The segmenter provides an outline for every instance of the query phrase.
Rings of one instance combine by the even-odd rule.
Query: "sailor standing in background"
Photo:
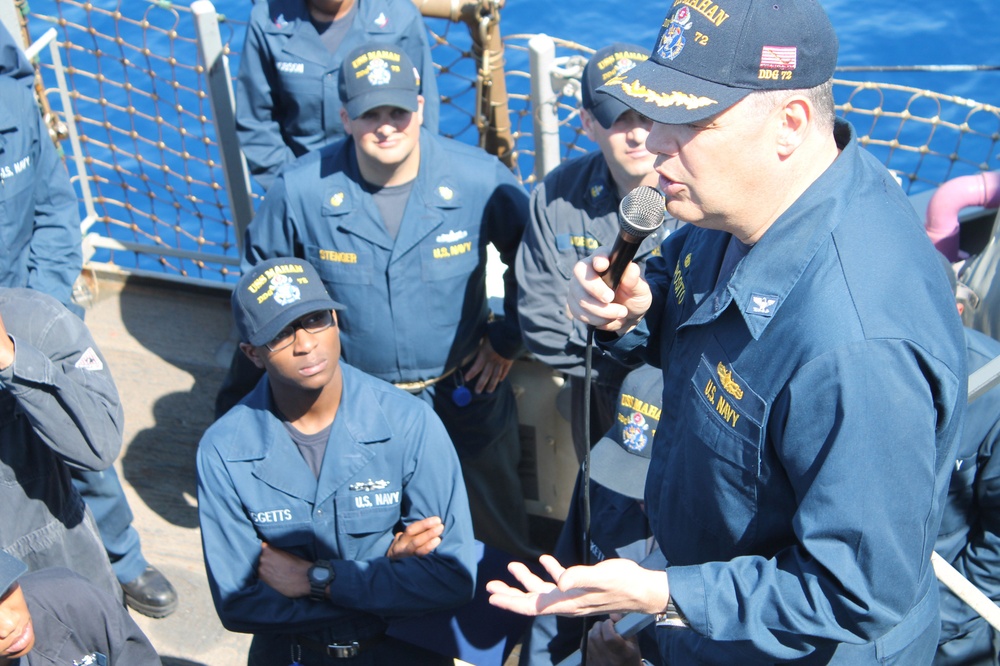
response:
[[[34,96],[33,69],[4,26],[0,23],[0,52],[4,57],[0,71],[0,97],[4,102],[0,109],[0,231],[3,241],[0,245],[0,286],[31,288],[50,295],[78,314],[83,312],[72,300],[73,285],[82,270],[82,250],[78,202],[67,172],[50,137]]]
[[[518,314],[526,348],[539,360],[569,375],[571,398],[570,420],[577,459],[612,426],[619,389],[629,368],[595,345],[593,352],[590,424],[586,423],[583,405],[585,383],[583,379],[587,326],[571,318],[567,310],[567,295],[574,265],[601,246],[611,246],[619,232],[618,207],[623,197],[639,185],[656,187],[658,177],[653,169],[654,157],[644,146],[652,121],[610,96],[596,94],[596,90],[610,78],[624,73],[648,57],[649,51],[637,45],[616,43],[598,50],[589,60],[581,76],[582,94],[580,118],[583,131],[600,149],[564,162],[550,173],[531,193],[530,218],[517,256]],[[658,254],[660,243],[677,222],[672,218],[642,242],[634,260],[642,268],[647,258]]]
[[[347,54],[341,73],[342,119],[349,135],[344,141],[306,155],[282,170],[246,233],[244,269],[273,256],[300,256],[315,265],[332,296],[347,306],[341,322],[344,358],[355,367],[407,390],[434,406],[457,449],[468,491],[477,539],[519,557],[534,557],[538,551],[531,543],[518,468],[520,449],[516,400],[507,373],[522,347],[518,323],[513,262],[528,214],[526,193],[507,167],[483,150],[423,131],[420,125],[423,106],[416,69],[404,51],[372,42]],[[488,307],[485,279],[487,244],[495,245],[504,264],[504,317],[493,318]]]
[[[82,269],[82,256],[79,205],[67,172],[41,116],[33,91],[33,68],[5,28],[0,24],[0,51],[3,55],[0,96],[5,102],[0,108],[0,230],[4,242],[0,245],[0,286],[32,288],[54,297],[74,313],[83,316],[83,309],[72,301],[73,286]],[[176,591],[164,575],[148,563],[142,553],[139,534],[132,526],[133,516],[114,466],[99,470],[72,467],[73,482],[93,513],[110,560],[130,606],[150,617],[163,617],[175,611],[178,601]]]
[[[952,470],[948,497],[935,549],[937,553],[996,603],[1000,603],[1000,447],[1000,387],[995,387],[969,404],[962,437]],[[1000,635],[967,604],[942,585],[941,590],[941,635],[934,666],[997,666]],[[1000,354],[1000,342],[978,331],[965,327],[964,333],[970,375]],[[953,290],[958,286],[954,271],[942,256]],[[959,303],[960,314],[965,305]]]
[[[573,314],[600,329],[596,337],[626,361],[647,360],[664,374],[663,411],[644,492],[648,517],[668,566],[654,571],[620,558],[566,570],[552,557],[541,558],[554,583],[544,582],[519,563],[511,564],[526,590],[490,581],[491,603],[517,612],[583,615],[631,610],[657,615],[660,657],[669,664],[821,663],[857,666],[930,664],[940,631],[938,585],[930,562],[966,410],[967,377],[962,330],[944,272],[911,204],[886,168],[860,146],[850,125],[836,117],[832,83],[839,43],[818,0],[721,0],[711,3],[677,0],[668,11],[650,59],[601,88],[654,120],[646,145],[654,153],[668,212],[687,223],[662,244],[662,256],[648,261],[645,280],[631,264],[614,291],[598,275],[610,265],[605,251],[576,266],[569,301]]]
[[[265,190],[269,188],[279,168],[302,154],[334,142],[346,135],[340,116],[341,104],[338,93],[338,74],[347,53],[361,44],[372,41],[401,48],[418,67],[425,104],[423,123],[428,131],[437,133],[440,100],[424,22],[411,0],[270,0],[256,3],[252,10],[241,56],[236,88],[236,114],[237,134],[251,173]]]

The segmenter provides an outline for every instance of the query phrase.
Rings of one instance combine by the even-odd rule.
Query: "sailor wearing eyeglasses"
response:
[[[349,656],[355,664],[451,664],[453,660],[385,636],[386,618],[457,606],[472,598],[476,561],[468,502],[457,457],[447,432],[428,404],[389,384],[341,362],[336,310],[344,307],[330,298],[316,270],[304,259],[278,258],[260,263],[244,274],[234,291],[232,305],[243,353],[266,373],[253,391],[206,432],[198,449],[199,510],[206,567],[217,612],[226,629],[254,634],[248,662],[251,666],[294,663],[327,664]]]

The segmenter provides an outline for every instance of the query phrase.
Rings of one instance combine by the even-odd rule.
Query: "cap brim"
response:
[[[609,129],[622,114],[631,109],[621,101],[609,95],[604,94],[600,95],[594,95],[594,103],[587,109],[604,129]]]
[[[350,118],[355,119],[372,109],[383,106],[389,106],[403,109],[415,113],[419,107],[418,99],[419,93],[411,90],[391,89],[382,89],[369,91],[350,100],[344,106]]]
[[[722,112],[735,104],[752,92],[748,89],[725,86],[692,76],[658,63],[651,59],[642,62],[622,76],[613,78],[596,90],[597,95],[608,95],[656,122],[666,124],[682,124],[702,120]]]
[[[0,551],[0,595],[3,595],[18,579],[23,574],[27,571],[27,567],[23,561],[3,551]]]
[[[605,436],[591,449],[591,480],[613,491],[636,500],[643,500],[644,491],[650,460],[641,456],[628,453],[617,442]]]
[[[308,314],[325,310],[336,310],[343,309],[343,305],[327,297],[326,299],[314,299],[297,303],[288,308],[281,311],[280,315],[274,318],[258,330],[256,335],[250,336],[247,342],[256,347],[262,346],[273,339],[283,328],[298,319]]]

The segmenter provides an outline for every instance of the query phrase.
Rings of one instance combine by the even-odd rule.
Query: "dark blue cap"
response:
[[[808,89],[824,83],[833,76],[838,54],[838,40],[827,15],[817,0],[674,0],[662,26],[650,58],[623,76],[614,77],[599,90],[599,94],[609,94],[658,123],[681,124],[702,120],[726,110],[754,91]]]
[[[597,89],[613,78],[627,73],[639,63],[647,59],[650,55],[648,49],[633,44],[621,43],[614,43],[595,52],[586,65],[581,77],[582,106],[592,114],[602,127],[608,129],[620,115],[630,108],[610,95],[596,94]]]
[[[367,111],[380,106],[392,106],[413,112],[417,111],[420,86],[419,73],[406,53],[394,45],[377,42],[370,42],[350,51],[344,59],[339,72],[338,85],[339,97],[350,119],[355,119]]]
[[[614,425],[594,447],[591,452],[591,480],[620,494],[639,500],[643,499],[646,477],[649,466],[654,435],[658,425],[662,409],[663,375],[662,370],[645,364],[630,372],[623,381],[616,412]]]
[[[27,571],[27,566],[20,560],[4,551],[0,550],[0,596],[10,589],[20,576]]]
[[[307,261],[297,258],[274,258],[255,265],[242,275],[232,294],[232,308],[237,328],[242,340],[256,346],[262,346],[271,340],[287,325],[308,314],[324,310],[343,309],[342,305],[331,298],[316,269]]]

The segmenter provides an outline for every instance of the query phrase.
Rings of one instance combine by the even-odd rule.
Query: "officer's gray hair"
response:
[[[748,105],[750,112],[763,118],[790,97],[796,95],[806,97],[812,105],[814,112],[814,118],[820,130],[832,133],[835,115],[832,79],[813,88],[803,89],[755,91],[746,97],[744,101]]]

